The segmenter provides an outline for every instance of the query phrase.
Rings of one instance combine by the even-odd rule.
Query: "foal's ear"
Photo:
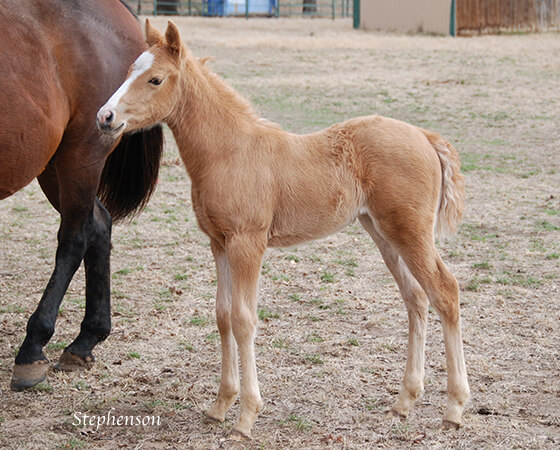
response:
[[[177,55],[181,55],[182,49],[182,44],[180,34],[178,29],[175,24],[169,20],[167,29],[165,34],[165,38],[167,42],[167,46],[172,53]]]
[[[163,37],[161,33],[157,29],[153,27],[148,19],[146,19],[145,24],[145,28],[146,42],[149,47],[159,44],[163,44]]]

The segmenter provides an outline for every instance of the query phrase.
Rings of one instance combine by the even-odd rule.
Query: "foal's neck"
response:
[[[254,129],[259,120],[249,103],[215,74],[211,72],[189,52],[182,70],[180,98],[174,112],[167,121],[173,133],[183,160],[191,179],[195,182],[212,160],[222,155],[236,151],[244,140]]]

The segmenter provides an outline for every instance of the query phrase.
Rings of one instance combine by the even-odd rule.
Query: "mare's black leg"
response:
[[[84,367],[91,367],[95,360],[91,350],[100,342],[106,339],[110,333],[111,327],[110,294],[110,262],[111,240],[111,216],[98,199],[96,199],[93,218],[93,228],[89,234],[88,245],[84,258],[84,262],[86,277],[86,307],[85,316],[81,326],[81,330],[77,338],[66,348],[59,361],[54,367],[58,370],[73,370]]]
[[[62,219],[58,234],[58,246],[56,256],[55,268],[37,308],[28,321],[26,337],[16,357],[11,384],[11,388],[18,391],[28,388],[45,379],[49,364],[43,352],[43,348],[53,334],[58,311],[63,297],[73,276],[85,257],[86,271],[86,314],[80,335],[65,353],[67,357],[75,355],[72,359],[75,366],[86,366],[92,363],[91,350],[95,344],[107,336],[110,329],[109,282],[109,262],[111,221],[107,212],[95,198],[98,176],[90,172],[81,174],[79,170],[71,171],[65,166],[63,172],[64,176],[59,177],[57,167],[65,162],[61,158],[50,165],[39,178],[40,185],[51,203],[61,214]],[[96,173],[100,168],[88,167]],[[69,365],[62,364],[62,369],[68,369]]]
[[[48,368],[48,361],[43,352],[43,348],[54,333],[55,324],[60,304],[71,280],[82,260],[85,252],[87,240],[87,225],[77,229],[67,225],[63,217],[58,235],[58,245],[54,270],[36,310],[29,319],[27,326],[27,333],[24,341],[16,357],[12,380],[10,386],[12,390],[20,391],[36,384],[45,379]]]

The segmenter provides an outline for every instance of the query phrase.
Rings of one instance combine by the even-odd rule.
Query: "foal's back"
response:
[[[375,215],[383,216],[397,211],[401,214],[423,213],[434,220],[441,182],[441,171],[437,154],[420,129],[403,122],[378,116],[369,116],[352,119],[316,133],[300,136],[286,133],[277,137],[276,143],[277,147],[270,150],[273,154],[268,160],[275,182],[270,185],[276,189],[273,207],[273,219],[269,235],[269,246],[290,246],[334,233],[368,211]]]

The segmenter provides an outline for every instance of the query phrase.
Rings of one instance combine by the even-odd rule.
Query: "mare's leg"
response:
[[[239,419],[233,427],[233,431],[250,438],[251,429],[262,406],[262,402],[258,386],[254,342],[257,324],[257,288],[262,259],[266,246],[266,235],[256,234],[238,234],[230,237],[226,240],[226,254],[230,264],[232,280],[232,297],[231,320],[233,334],[238,345],[242,371],[241,398],[241,409]]]
[[[216,315],[218,328],[220,333],[222,353],[222,372],[219,389],[216,401],[206,413],[211,418],[220,421],[224,421],[226,412],[236,399],[240,388],[237,348],[232,330],[231,316],[232,294],[232,283],[229,263],[225,252],[221,245],[215,241],[211,241],[211,247],[216,264],[217,276]]]
[[[412,275],[405,264],[396,251],[377,231],[369,216],[364,215],[359,218],[360,222],[376,243],[386,264],[396,281],[407,309],[409,325],[407,362],[401,391],[398,398],[391,411],[398,416],[407,417],[410,410],[416,400],[421,394],[423,390],[425,345],[428,302],[426,294],[417,281]]]
[[[28,321],[26,337],[16,357],[11,384],[11,388],[18,391],[32,386],[45,379],[48,368],[48,361],[43,352],[43,348],[53,334],[59,306],[71,280],[87,251],[95,252],[96,240],[105,240],[96,236],[99,230],[110,228],[110,222],[105,219],[100,222],[99,217],[105,214],[98,206],[94,214],[94,206],[98,175],[94,173],[102,168],[91,166],[81,170],[68,167],[73,161],[67,161],[65,155],[70,154],[62,152],[48,167],[39,179],[42,188],[52,204],[61,213],[61,222],[58,234],[58,245],[55,262],[55,267],[37,308]],[[108,254],[101,256],[92,256],[90,261],[95,262],[106,258],[106,267],[99,270],[87,269],[88,283],[99,284],[101,291],[109,284],[108,253],[101,251]],[[91,295],[98,289],[86,289],[86,293],[91,294],[86,299],[86,309],[90,311],[89,318],[100,310],[91,305],[100,299]],[[101,315],[106,317],[95,322],[105,324],[110,321],[108,308],[101,308]],[[106,336],[109,330],[105,327],[101,331],[97,330],[98,335]]]
[[[443,418],[444,427],[460,427],[462,413],[469,398],[469,390],[462,343],[458,282],[447,268],[439,256],[433,239],[432,224],[423,223],[421,218],[410,215],[405,218],[401,217],[392,220],[398,220],[402,227],[392,227],[390,222],[385,218],[381,221],[373,222],[378,233],[389,242],[397,251],[414,277],[426,293],[430,303],[439,315],[442,325],[444,336],[448,377],[448,406]]]
[[[90,368],[95,360],[92,350],[98,343],[106,339],[110,333],[111,327],[110,286],[110,262],[111,240],[111,227],[112,223],[110,215],[97,198],[94,205],[93,220],[85,226],[88,227],[87,240],[87,248],[83,258],[84,262],[86,282],[86,299],[85,314],[79,335],[64,351],[54,369],[68,371],[85,367]]]

